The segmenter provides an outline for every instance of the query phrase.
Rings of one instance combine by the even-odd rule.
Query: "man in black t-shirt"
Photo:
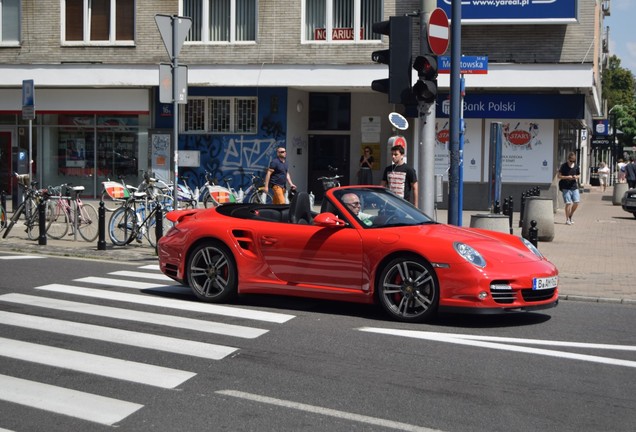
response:
[[[394,193],[417,206],[418,200],[418,188],[417,175],[414,169],[408,166],[404,160],[404,147],[396,145],[391,148],[392,160],[392,164],[385,168],[381,183],[382,186],[386,187]]]

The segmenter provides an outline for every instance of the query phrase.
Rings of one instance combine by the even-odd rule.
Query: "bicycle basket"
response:
[[[123,185],[119,183],[112,181],[106,181],[102,183],[102,184],[106,192],[110,198],[115,199],[126,199],[130,197],[130,194],[127,188],[123,187]]]
[[[327,178],[322,180],[324,190],[327,190],[332,188],[336,186],[336,180]]]

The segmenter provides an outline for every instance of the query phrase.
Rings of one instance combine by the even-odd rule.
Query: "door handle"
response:
[[[270,246],[276,244],[278,241],[278,239],[274,237],[267,236],[263,236],[262,238],[261,236],[261,244],[266,246]]]

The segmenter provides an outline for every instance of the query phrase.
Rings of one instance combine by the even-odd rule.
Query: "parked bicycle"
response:
[[[5,202],[6,193],[5,191],[1,191],[0,193],[2,197],[2,199],[0,202],[0,233],[4,230],[7,225],[7,217],[5,208],[6,207],[1,204]]]
[[[108,180],[102,182],[103,190],[101,196],[101,200],[104,204],[106,211],[113,212],[122,206],[126,199],[130,198],[130,193],[138,188],[125,183],[125,176],[119,176],[119,182]]]
[[[95,241],[99,233],[99,219],[97,210],[91,204],[83,202],[80,197],[81,192],[84,190],[84,186],[74,186],[67,184],[60,185],[62,186],[48,188],[50,195],[51,203],[56,203],[52,207],[51,215],[47,223],[47,235],[54,239],[62,239],[68,232],[70,227],[72,235],[76,236],[76,232],[85,240],[89,242]]]
[[[326,191],[332,188],[340,186],[340,181],[339,179],[344,177],[344,176],[336,174],[338,169],[329,165],[328,168],[332,175],[330,176],[323,176],[316,179],[321,181],[324,189]]]
[[[9,220],[8,224],[1,237],[6,238],[21,216],[24,216],[27,234],[30,240],[34,240],[38,239],[40,234],[39,221],[38,205],[42,200],[46,201],[48,198],[48,191],[45,189],[37,189],[37,182],[33,181],[31,182],[28,174],[22,174],[14,173],[18,183],[24,194],[24,198]],[[49,205],[47,206],[45,216],[48,220],[51,214]]]
[[[272,203],[272,194],[264,191],[264,183],[262,178],[253,174],[251,176],[251,186],[246,190],[237,192],[231,185],[232,177],[225,177],[221,180],[225,183],[225,186],[218,185],[210,176],[206,171],[205,176],[206,180],[203,198],[204,207],[214,207],[222,204],[234,202],[244,202],[264,204],[268,203]]]
[[[142,191],[138,191],[133,193],[131,198],[127,199],[124,205],[114,212],[110,219],[108,231],[111,242],[115,245],[122,246],[129,244],[135,239],[139,242],[145,237],[152,247],[156,247],[157,238],[156,233],[156,223],[158,216],[161,220],[164,234],[171,227],[171,223],[165,218],[165,213],[172,210],[172,197],[161,193],[155,194],[152,190]]]

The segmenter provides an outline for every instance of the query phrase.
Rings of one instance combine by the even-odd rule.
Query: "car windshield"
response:
[[[357,218],[365,228],[378,228],[427,224],[436,222],[410,203],[384,188],[350,188],[334,191],[334,195],[347,210],[350,215]]]

